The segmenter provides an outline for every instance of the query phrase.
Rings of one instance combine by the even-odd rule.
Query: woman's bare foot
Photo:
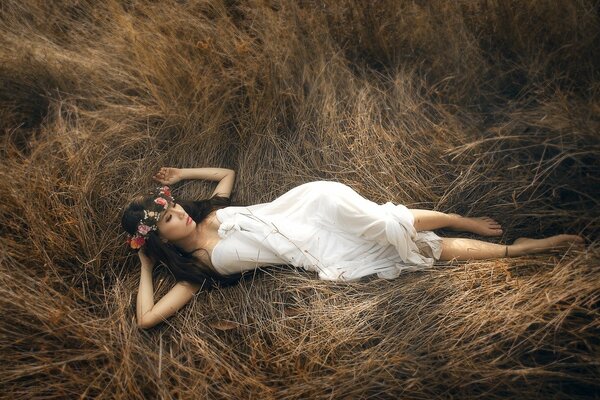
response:
[[[484,236],[500,236],[503,232],[499,223],[490,217],[464,217],[457,214],[448,214],[457,218],[456,222],[450,227],[448,229],[452,230],[472,232]]]
[[[511,247],[513,247],[517,254],[529,254],[542,252],[554,249],[563,249],[572,247],[579,248],[583,247],[585,240],[579,235],[559,234],[551,237],[540,239],[535,239],[523,237],[516,239]]]

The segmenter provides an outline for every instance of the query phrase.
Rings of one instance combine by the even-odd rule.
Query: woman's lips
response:
[[[192,219],[189,215],[186,222],[186,225],[190,224],[192,221]]]

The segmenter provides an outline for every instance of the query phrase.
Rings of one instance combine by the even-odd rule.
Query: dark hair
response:
[[[163,242],[159,237],[156,231],[151,231],[146,237],[145,245],[143,246],[145,253],[151,258],[163,262],[178,280],[202,284],[204,288],[209,288],[215,285],[226,286],[237,282],[242,274],[222,275],[208,265],[200,261],[173,244]],[[196,201],[176,201],[197,224],[203,220],[214,210],[232,205],[229,197],[214,196],[207,199]],[[123,212],[121,223],[124,230],[130,234],[135,234],[139,221],[143,218],[145,209],[150,210],[153,206],[154,197],[149,196],[137,199],[131,202]]]

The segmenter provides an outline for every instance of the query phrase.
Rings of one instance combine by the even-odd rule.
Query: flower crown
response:
[[[156,189],[157,195],[153,202],[153,209],[149,210],[144,210],[144,217],[139,221],[135,235],[129,235],[127,239],[127,244],[133,249],[140,249],[145,243],[147,235],[152,231],[158,230],[157,223],[160,219],[161,215],[169,206],[169,204],[174,202],[174,199],[171,195],[170,188],[167,186],[163,186]]]

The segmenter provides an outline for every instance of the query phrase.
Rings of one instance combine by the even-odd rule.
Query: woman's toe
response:
[[[585,241],[586,240],[582,237],[578,235],[572,235],[574,241],[578,243],[584,243]]]

